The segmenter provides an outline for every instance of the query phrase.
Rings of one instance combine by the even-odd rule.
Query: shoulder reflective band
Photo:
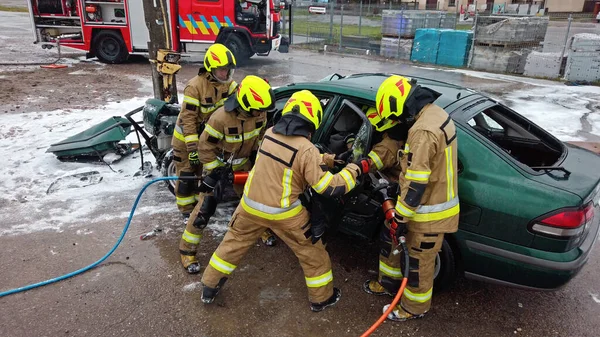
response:
[[[333,178],[333,176],[330,172],[326,172],[317,184],[312,186],[312,187],[317,193],[321,194],[327,187]]]
[[[449,201],[453,198],[455,197],[454,191],[453,180],[454,180],[453,161],[452,146],[445,148],[446,168],[447,190],[447,200]]]
[[[442,220],[459,214],[460,208],[459,203],[459,199],[460,198],[456,197],[451,200],[447,202],[439,204],[431,205],[423,205],[418,207],[414,216],[411,220],[418,222],[424,222]]]
[[[209,262],[210,266],[211,266],[220,272],[227,275],[231,274],[235,269],[237,266],[225,261],[217,256],[214,252]]]
[[[374,162],[377,169],[380,170],[384,165],[382,161],[378,155],[374,151],[370,151],[368,155],[369,158]]]
[[[393,278],[402,278],[403,276],[401,269],[392,267],[386,264],[382,261],[380,259],[379,264],[379,268],[380,272],[384,274]]]
[[[290,206],[290,196],[292,191],[292,187],[291,185],[292,181],[293,171],[287,168],[285,168],[282,180],[282,185],[283,189],[282,194],[282,198],[280,203],[282,208],[286,208]]]
[[[409,180],[417,181],[422,182],[428,182],[429,178],[431,174],[431,171],[417,171],[408,169],[405,175],[405,178]]]
[[[405,143],[404,153],[408,153],[410,152],[410,148],[408,143]]]
[[[220,140],[223,139],[224,135],[224,134],[220,132],[215,129],[210,125],[207,123],[205,126],[204,131],[208,133],[210,135]]]
[[[348,170],[344,169],[342,169],[339,173],[345,181],[346,183],[347,189],[348,191],[352,190],[355,186],[355,181],[352,175]]]
[[[201,105],[200,104],[199,100],[193,97],[184,95],[183,102],[186,103],[197,106]]]
[[[257,202],[250,199],[244,194],[241,199],[240,203],[245,211],[251,214],[262,218],[268,220],[282,220],[290,218],[298,214],[302,211],[303,207],[300,200],[296,200],[290,207],[286,208],[280,208],[268,206]]]
[[[421,303],[425,303],[431,300],[432,296],[432,288],[430,288],[427,292],[423,293],[418,293],[410,291],[408,288],[405,288],[403,295],[408,299],[415,302]]]
[[[184,230],[182,237],[183,240],[191,244],[197,244],[199,243],[202,236],[201,234],[195,234],[191,233],[186,230]]]
[[[308,287],[313,288],[322,287],[333,281],[333,277],[332,272],[330,269],[327,273],[314,277],[305,277],[306,283]]]

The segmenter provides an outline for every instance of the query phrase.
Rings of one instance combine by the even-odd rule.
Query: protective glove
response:
[[[202,178],[202,182],[198,189],[199,193],[209,193],[213,191],[216,185],[219,181],[222,175],[222,170],[219,168],[213,170],[210,174],[206,175]]]
[[[191,166],[196,166],[200,165],[200,161],[198,156],[198,152],[197,151],[193,151],[188,153],[188,159],[190,163]]]
[[[398,245],[400,241],[399,239],[401,236],[405,236],[408,232],[407,223],[403,218],[394,217],[390,222],[390,227],[389,232],[391,237],[394,244],[394,245]]]
[[[352,150],[348,150],[340,154],[336,154],[334,159],[336,163],[341,164],[347,163],[349,159],[352,155]]]

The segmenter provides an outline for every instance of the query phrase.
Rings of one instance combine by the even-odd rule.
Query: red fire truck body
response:
[[[149,35],[144,16],[142,0],[28,0],[29,10],[36,44],[40,42],[44,48],[57,44],[86,51],[90,57],[96,56],[101,61],[107,63],[122,63],[131,54],[145,54],[148,50]],[[280,8],[278,0],[247,0],[241,3],[236,0],[167,0],[165,18],[170,28],[169,38],[175,51],[188,52],[204,50],[197,44],[220,42],[229,47],[237,58],[241,62],[256,54],[264,56],[275,50],[286,53],[289,45],[288,39],[279,34],[280,24]]]

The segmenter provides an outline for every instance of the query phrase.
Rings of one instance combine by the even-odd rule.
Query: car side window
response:
[[[563,148],[560,142],[539,127],[508,108],[501,105],[495,105],[485,109],[475,115],[466,122],[471,128],[508,154],[519,162],[533,168],[553,165],[563,153]]]

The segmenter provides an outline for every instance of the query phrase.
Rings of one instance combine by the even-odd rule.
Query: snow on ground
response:
[[[50,145],[76,134],[113,116],[120,116],[144,104],[145,98],[133,98],[118,102],[111,102],[100,108],[85,110],[61,110],[4,115],[0,131],[0,158],[4,158],[0,173],[4,179],[0,180],[0,205],[5,211],[0,214],[0,236],[22,234],[43,230],[61,231],[67,228],[84,226],[100,221],[121,220],[129,216],[129,210],[138,192],[150,179],[134,175],[139,171],[141,164],[138,151],[110,165],[113,169],[102,163],[60,162],[53,153],[45,153]],[[167,213],[172,213],[176,220],[179,216],[174,199],[161,182],[148,189],[135,213],[149,215]],[[63,188],[47,195],[48,187],[59,178],[97,170],[103,178],[99,184],[75,188]],[[220,206],[209,227],[217,236],[226,233],[228,221],[236,203],[227,203]],[[144,160],[154,163],[154,158],[147,149],[144,153]],[[126,139],[133,144],[138,142],[133,131]],[[140,112],[134,120],[142,120]],[[160,172],[154,171],[154,177],[160,176]],[[160,198],[156,199],[157,192]]]

